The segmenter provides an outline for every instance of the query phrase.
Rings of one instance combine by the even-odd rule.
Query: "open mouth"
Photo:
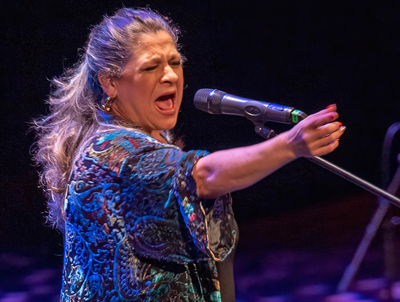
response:
[[[175,93],[171,93],[173,94],[169,94],[163,95],[156,99],[155,103],[157,108],[161,111],[167,113],[174,111],[175,95]]]

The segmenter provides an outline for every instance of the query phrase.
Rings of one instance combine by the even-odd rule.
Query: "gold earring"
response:
[[[106,102],[102,105],[104,111],[109,112],[112,110],[112,105],[114,101],[114,98],[112,98],[109,96],[108,96],[105,101]]]

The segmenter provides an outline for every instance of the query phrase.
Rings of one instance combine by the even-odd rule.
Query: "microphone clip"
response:
[[[276,136],[276,132],[274,130],[267,127],[262,124],[255,124],[255,128],[254,129],[256,133],[267,140],[275,136]]]

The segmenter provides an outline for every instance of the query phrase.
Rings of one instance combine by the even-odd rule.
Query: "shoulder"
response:
[[[161,143],[148,135],[136,130],[132,129],[107,129],[105,130],[100,130],[95,133],[86,141],[85,146],[97,151],[102,151],[108,149],[112,147],[120,149],[122,148],[128,152],[134,152],[138,150],[145,149],[153,149],[168,148],[179,149],[179,147],[169,144],[165,144]]]
[[[82,144],[81,152],[81,157],[93,159],[100,164],[106,164],[111,168],[116,168],[121,166],[125,160],[139,157],[139,158],[146,154],[158,153],[162,150],[169,150],[173,152],[182,152],[179,147],[173,145],[161,143],[149,136],[139,131],[135,131],[134,129],[128,129],[108,128],[110,129],[98,130]]]
[[[95,133],[89,138],[85,144],[86,146],[90,146],[94,149],[100,151],[108,148],[112,146],[119,146],[127,150],[127,151],[131,151],[138,148],[142,145],[154,144],[155,142],[152,141],[151,137],[145,135],[137,131],[125,129],[109,129],[105,130],[102,130]]]

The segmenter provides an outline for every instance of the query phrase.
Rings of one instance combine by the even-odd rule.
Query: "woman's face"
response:
[[[173,128],[176,123],[178,114],[182,99],[183,89],[183,72],[181,64],[181,57],[175,46],[174,42],[169,34],[165,31],[160,31],[155,34],[143,34],[140,38],[134,50],[134,54],[126,66],[120,78],[112,80],[116,93],[116,98],[111,109],[123,118],[131,121],[141,126],[146,130],[154,137],[158,136],[160,130],[165,130]]]

